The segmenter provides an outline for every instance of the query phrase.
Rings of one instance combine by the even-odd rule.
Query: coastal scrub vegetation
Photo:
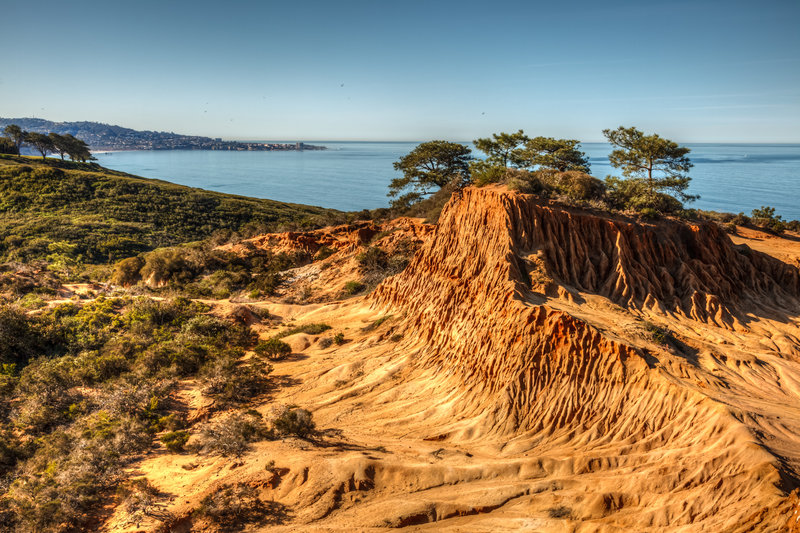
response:
[[[55,253],[63,264],[77,266],[72,270],[81,271],[80,264],[99,264],[113,262],[158,248],[215,237],[228,239],[276,230],[283,227],[299,229],[323,226],[342,215],[333,210],[217,193],[134,176],[106,169],[92,163],[73,163],[50,158],[45,160],[22,156],[0,155],[0,262],[46,260]]]
[[[614,148],[609,155],[610,166],[621,170],[621,176],[607,176],[602,180],[590,175],[590,160],[580,149],[580,141],[540,136],[530,137],[521,129],[513,133],[494,133],[489,137],[474,139],[473,146],[484,155],[477,159],[465,145],[457,145],[462,164],[451,180],[427,181],[425,187],[402,196],[392,204],[394,213],[422,217],[431,223],[436,221],[442,208],[452,195],[469,184],[480,187],[502,183],[512,189],[546,198],[552,198],[567,204],[638,215],[641,219],[655,219],[663,215],[668,215],[697,220],[710,220],[722,224],[726,231],[735,232],[737,226],[751,226],[778,234],[787,230],[800,231],[800,221],[786,221],[769,206],[754,209],[750,216],[688,209],[684,205],[700,197],[688,193],[691,178],[689,172],[693,166],[689,157],[690,149],[656,134],[646,134],[634,127],[621,127],[603,130],[604,136]],[[404,178],[393,180],[389,195],[394,196],[426,174],[428,167],[408,165],[407,161],[418,161],[417,154],[422,152],[438,166],[446,165],[447,160],[438,161],[439,152],[429,149],[429,143],[422,143],[410,154],[396,163],[395,167],[404,172]],[[374,265],[378,255],[373,251],[371,256],[362,254],[363,261]],[[438,146],[445,141],[433,141]]]
[[[429,186],[438,185],[442,192],[447,184],[452,192],[468,184],[479,186],[500,183],[527,193],[556,198],[566,202],[611,210],[632,211],[648,216],[663,214],[680,214],[683,210],[683,202],[690,202],[698,197],[686,193],[690,180],[688,172],[692,165],[688,157],[689,149],[656,135],[646,135],[635,128],[620,127],[615,130],[604,130],[604,134],[615,148],[608,158],[612,166],[621,169],[623,178],[609,176],[603,181],[591,176],[589,158],[580,148],[580,141],[573,139],[559,139],[542,136],[530,137],[521,129],[514,133],[494,133],[490,137],[474,139],[473,144],[485,157],[474,159],[469,149],[462,145],[459,153],[468,169],[459,171],[459,183],[430,181]],[[398,188],[413,182],[416,176],[425,173],[425,168],[408,168],[403,157],[396,165],[396,169],[404,171],[404,181],[394,180],[390,195],[396,195]],[[423,202],[426,195],[430,196],[435,192],[429,187],[420,194],[405,194],[403,201],[392,205],[409,208],[416,202]],[[436,159],[439,153],[427,151],[426,142],[416,147]]]
[[[240,405],[269,390],[269,367],[256,359],[243,359],[244,351],[254,345],[256,339],[248,327],[209,315],[207,305],[183,298],[156,300],[144,297],[99,298],[86,302],[61,304],[28,313],[11,304],[0,305],[0,436],[0,507],[4,511],[2,531],[66,531],[81,527],[89,509],[98,504],[104,493],[124,478],[124,466],[159,440],[170,450],[177,452],[185,447],[193,430],[183,420],[180,408],[173,396],[178,380],[193,377],[207,384],[208,394],[226,404]],[[250,441],[255,433],[247,431],[245,438]]]

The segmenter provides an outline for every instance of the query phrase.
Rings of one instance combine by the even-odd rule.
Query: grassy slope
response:
[[[249,226],[273,230],[280,224],[310,226],[324,224],[339,212],[322,208],[218,193],[140,177],[104,168],[96,164],[62,162],[58,159],[0,155],[0,261],[41,259],[56,251],[82,257],[87,262],[102,262],[130,256],[154,248],[202,239],[219,230],[241,231]]]

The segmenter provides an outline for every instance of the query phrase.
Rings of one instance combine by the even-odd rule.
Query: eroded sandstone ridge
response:
[[[648,223],[569,207],[497,187],[469,188],[451,199],[435,228],[410,219],[379,225],[362,223],[312,232],[265,235],[239,245],[314,256],[314,261],[286,273],[289,288],[275,299],[258,304],[268,311],[272,321],[253,325],[263,339],[299,324],[324,323],[332,328],[321,334],[300,332],[283,337],[295,353],[273,365],[280,384],[252,408],[267,417],[275,405],[297,404],[311,410],[320,431],[313,440],[289,439],[258,442],[238,461],[161,452],[143,461],[139,468],[162,493],[175,496],[165,504],[174,520],[160,526],[154,520],[144,529],[192,530],[201,499],[231,483],[246,483],[287,510],[284,520],[250,526],[263,531],[435,531],[770,532],[796,529],[800,515],[800,305],[797,263],[800,244],[785,238],[774,257],[746,245],[757,241],[740,236],[736,245],[715,226],[663,220]],[[418,249],[404,271],[385,280],[367,296],[343,297],[342,283],[363,279],[365,266],[356,258],[374,247]],[[119,510],[106,530],[134,531]],[[302,301],[299,287],[310,287],[318,300]],[[764,238],[757,246],[768,253],[774,247]],[[190,405],[200,405],[201,391],[194,391]]]
[[[536,455],[556,449],[574,474],[596,474],[604,470],[626,471],[623,483],[630,491],[607,493],[600,498],[617,525],[656,527],[700,525],[719,530],[754,527],[770,530],[788,515],[781,496],[797,486],[797,418],[786,424],[779,413],[742,412],[741,404],[782,399],[797,392],[798,367],[788,364],[797,357],[798,269],[764,254],[734,245],[716,225],[693,226],[673,221],[646,224],[574,210],[503,189],[468,189],[449,203],[435,234],[403,273],[384,283],[371,295],[375,305],[402,309],[417,347],[410,365],[439,374],[435,389],[451,399],[455,417],[480,416],[483,422],[462,428],[453,423],[447,436],[457,440],[495,432],[518,441]],[[737,348],[703,351],[703,341],[738,332],[740,337],[751,333],[749,322],[761,333],[764,317],[777,321],[779,331],[768,335],[781,343],[763,359],[752,353],[735,362],[739,375],[721,376],[717,363],[743,355]],[[658,316],[674,333],[659,346],[630,335],[624,322],[614,323],[614,306],[593,306],[585,300],[599,296],[643,316]],[[754,398],[752,386],[735,390],[763,373],[787,371],[787,383],[764,382]],[[770,445],[787,435],[792,433],[791,458],[772,455]]]

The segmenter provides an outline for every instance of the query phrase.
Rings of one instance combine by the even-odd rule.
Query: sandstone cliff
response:
[[[320,335],[299,333],[285,337],[296,353],[274,366],[281,385],[256,410],[266,416],[277,402],[310,408],[321,431],[315,440],[261,441],[238,462],[161,453],[142,462],[141,470],[163,493],[181,495],[169,504],[173,530],[190,531],[200,500],[226,484],[245,483],[258,488],[263,500],[277,502],[289,511],[288,521],[252,527],[264,531],[383,531],[390,527],[418,531],[578,531],[729,532],[797,530],[800,451],[800,284],[796,263],[800,248],[783,243],[777,258],[732,241],[715,226],[664,220],[647,223],[568,207],[497,187],[469,188],[451,199],[435,228],[407,219],[379,226],[367,222],[312,232],[265,235],[243,245],[314,255],[326,246],[333,254],[287,273],[292,288],[278,300],[256,304],[287,324],[326,323],[333,328]],[[342,282],[365,275],[354,258],[370,244],[389,249],[408,239],[421,246],[407,267],[364,297],[340,299]],[[297,304],[297,287],[310,286],[333,301]],[[284,326],[256,325],[262,339],[272,336]],[[107,530],[129,531],[118,511]]]

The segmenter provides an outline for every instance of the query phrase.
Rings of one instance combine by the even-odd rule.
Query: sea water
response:
[[[387,188],[390,181],[399,175],[392,164],[419,144],[412,142],[330,142],[318,141],[309,143],[328,147],[321,151],[282,151],[246,152],[224,151],[132,151],[95,154],[100,165],[133,174],[215,191],[295,203],[315,205],[349,211],[388,206]],[[692,163],[690,194],[700,195],[700,199],[686,206],[700,209],[749,214],[754,207],[771,206],[787,220],[800,218],[800,144],[688,144]],[[619,171],[610,166],[607,157],[612,148],[606,143],[583,143],[582,148],[590,158],[592,175],[602,178],[608,175],[619,175]]]

